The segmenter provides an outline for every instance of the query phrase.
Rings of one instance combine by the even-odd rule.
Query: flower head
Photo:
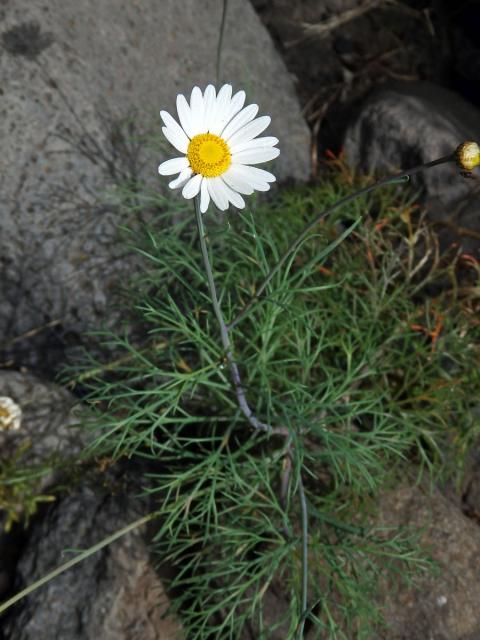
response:
[[[480,147],[476,142],[470,141],[460,144],[456,151],[456,160],[461,169],[468,172],[480,164]]]
[[[0,430],[17,430],[20,428],[22,413],[21,408],[9,397],[0,397]]]
[[[182,94],[177,96],[177,110],[180,124],[166,111],[159,112],[165,125],[162,130],[169,142],[183,155],[162,163],[158,168],[161,175],[179,175],[169,185],[171,189],[182,188],[182,195],[188,199],[200,195],[200,211],[206,212],[211,198],[219,210],[226,211],[230,202],[239,209],[246,205],[240,194],[249,195],[255,190],[267,191],[276,177],[267,171],[251,166],[274,159],[281,152],[275,146],[279,140],[274,137],[256,137],[267,128],[271,120],[269,116],[256,117],[259,105],[253,104],[243,108],[246,96],[244,90],[232,95],[232,86],[226,83],[217,93],[213,85],[208,85],[203,94],[199,87],[193,87],[189,103]]]

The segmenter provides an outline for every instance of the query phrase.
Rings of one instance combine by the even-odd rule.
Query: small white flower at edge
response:
[[[0,430],[18,430],[21,424],[22,412],[20,407],[9,397],[0,397]]]
[[[190,199],[200,194],[200,209],[203,214],[212,200],[218,209],[225,211],[231,202],[236,208],[244,208],[245,202],[240,194],[249,195],[255,191],[267,191],[276,177],[269,172],[249,165],[270,161],[281,153],[275,146],[279,140],[274,137],[258,137],[269,125],[271,120],[269,116],[256,117],[259,105],[253,104],[243,108],[246,96],[244,90],[232,95],[232,86],[226,83],[217,94],[213,85],[208,85],[203,93],[198,86],[193,88],[189,104],[182,94],[178,95],[176,103],[180,125],[168,112],[161,110],[160,115],[165,125],[162,130],[168,141],[183,155],[161,163],[158,170],[161,175],[179,175],[168,184],[171,189],[182,188],[183,198]]]

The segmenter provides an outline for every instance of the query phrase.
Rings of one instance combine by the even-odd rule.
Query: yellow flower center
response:
[[[220,137],[214,134],[208,133],[195,135],[190,141],[187,152],[187,158],[194,173],[202,175],[206,177],[216,177],[222,174],[227,170],[231,163],[231,154],[227,143]]]

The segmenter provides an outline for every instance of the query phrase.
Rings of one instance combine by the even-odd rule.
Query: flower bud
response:
[[[480,147],[476,142],[468,141],[459,145],[456,151],[456,160],[462,171],[468,172],[480,164]]]

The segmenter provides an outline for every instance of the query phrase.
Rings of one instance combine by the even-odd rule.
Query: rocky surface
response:
[[[440,83],[446,77],[453,77],[450,68],[453,56],[446,45],[446,40],[453,41],[446,33],[446,27],[451,28],[461,11],[458,7],[449,11],[448,3],[440,3],[433,0],[422,0],[421,5],[413,0],[401,3],[351,0],[303,0],[299,3],[288,0],[254,0],[262,19],[278,42],[288,67],[298,78],[298,91],[305,114],[314,132],[318,132],[319,162],[313,164],[321,171],[323,153],[328,149],[338,152],[344,130],[352,111],[372,89],[395,78],[411,81],[426,79]]]
[[[417,588],[398,590],[395,584],[385,585],[386,601],[386,618],[390,629],[378,635],[376,640],[455,640],[475,640],[480,637],[480,619],[478,611],[478,595],[480,591],[480,529],[477,522],[465,516],[459,506],[435,490],[430,496],[428,491],[423,492],[419,487],[404,487],[385,496],[382,502],[382,522],[388,526],[410,526],[421,531],[420,544],[427,550],[439,569],[428,578],[422,580]]]
[[[44,382],[29,374],[10,371],[0,371],[0,396],[9,397],[20,407],[22,414],[19,428],[14,430],[0,430],[0,462],[5,462],[12,458],[19,449],[26,449],[18,463],[20,467],[32,467],[53,464],[73,458],[79,454],[87,442],[86,431],[79,428],[79,420],[73,407],[78,401],[74,396],[64,389],[52,383]],[[52,474],[46,474],[37,484],[43,488],[51,482]]]
[[[2,626],[4,640],[178,640],[182,637],[179,624],[175,619],[165,616],[168,600],[162,585],[153,568],[141,531],[134,530],[51,581],[30,595],[8,613]],[[139,501],[135,498],[127,498],[117,485],[115,497],[107,490],[94,490],[84,487],[56,503],[33,529],[17,567],[16,589],[31,583],[70,558],[67,549],[85,549],[100,541],[105,537],[140,517]]]
[[[384,175],[400,169],[404,170],[451,153],[461,142],[469,140],[480,141],[480,111],[450,91],[429,83],[396,83],[378,90],[364,103],[345,134],[345,150],[349,163],[360,172]],[[480,256],[480,201],[478,197],[480,174],[478,168],[473,171],[473,179],[462,178],[454,163],[448,163],[425,171],[412,178],[412,186],[424,195],[431,220],[436,224],[444,244],[459,242],[465,251]]]
[[[213,80],[222,2],[186,0],[180,5],[174,0],[135,2],[112,0],[74,2],[70,0],[6,0],[0,7],[0,69],[2,74],[0,188],[0,363],[14,367],[25,365],[50,374],[58,369],[58,363],[83,340],[82,332],[104,325],[117,328],[122,314],[113,307],[115,287],[137,265],[132,254],[118,241],[118,223],[128,223],[114,205],[107,203],[106,192],[129,180],[145,180],[155,189],[167,188],[158,178],[157,167],[164,154],[148,148],[138,137],[147,130],[160,132],[159,108],[173,109],[176,94]],[[272,114],[271,134],[280,137],[281,156],[274,166],[278,178],[308,179],[310,136],[297,102],[292,81],[266,30],[247,0],[230,1],[224,40],[222,79],[246,88],[249,100],[258,102],[262,113]]]
[[[0,481],[9,480],[7,484],[0,483],[0,599],[4,597],[11,586],[18,552],[26,533],[23,525],[15,525],[16,521],[26,521],[37,512],[42,503],[54,499],[50,493],[51,485],[66,476],[66,470],[74,470],[68,463],[76,457],[87,443],[87,432],[78,427],[79,420],[74,409],[77,399],[64,389],[52,383],[44,382],[29,374],[10,371],[0,371],[0,398],[9,399],[10,403],[2,402],[1,407],[15,406],[21,413],[14,428],[0,428]],[[9,421],[3,420],[4,426]]]

